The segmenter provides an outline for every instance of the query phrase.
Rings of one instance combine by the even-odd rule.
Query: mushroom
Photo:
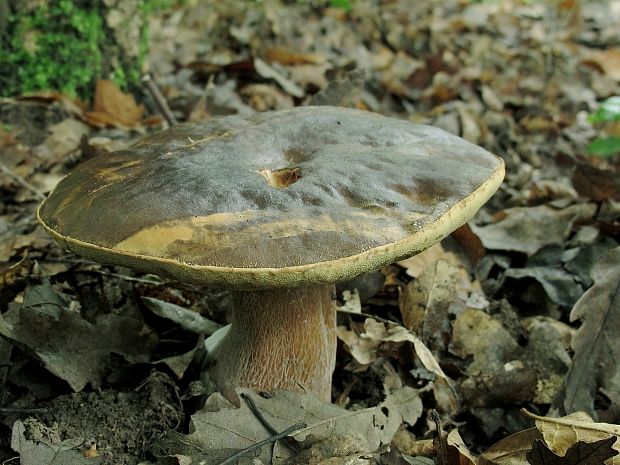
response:
[[[436,128],[357,110],[332,107],[300,107],[295,109],[182,124],[141,140],[128,149],[90,159],[71,172],[40,206],[37,217],[49,234],[69,250],[99,262],[129,267],[187,282],[219,286],[233,290],[234,310],[231,329],[217,349],[210,373],[222,390],[241,386],[264,390],[286,389],[309,391],[328,401],[336,353],[334,284],[418,253],[433,244],[469,220],[497,189],[505,174],[502,160],[481,148]]]

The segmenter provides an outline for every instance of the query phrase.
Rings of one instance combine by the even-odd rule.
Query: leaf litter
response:
[[[340,296],[338,365],[334,377],[334,405],[324,404],[301,394],[277,393],[271,398],[247,392],[279,433],[304,420],[310,429],[289,434],[299,451],[293,457],[280,440],[258,449],[238,462],[338,464],[468,463],[524,465],[532,448],[552,462],[568,462],[567,451],[616,436],[620,415],[620,381],[615,364],[619,345],[616,335],[620,218],[617,159],[586,156],[586,149],[599,130],[588,119],[607,98],[620,94],[617,68],[619,2],[478,2],[474,1],[384,2],[358,0],[347,10],[304,2],[187,2],[153,17],[148,65],[178,120],[195,120],[236,113],[246,114],[302,104],[330,104],[366,109],[444,128],[500,155],[508,165],[505,184],[471,223],[429,251],[342,287],[355,298]],[[216,396],[203,403],[207,388],[199,377],[203,339],[225,323],[231,298],[224,292],[188,286],[125,270],[93,264],[66,254],[35,225],[34,212],[38,202],[78,161],[126,147],[142,133],[157,129],[162,120],[150,95],[138,89],[120,90],[103,75],[90,105],[50,91],[0,100],[0,334],[0,376],[0,459],[9,460],[18,453],[22,463],[156,463],[160,464],[219,463],[241,448],[271,436],[242,401],[238,409]],[[130,42],[131,29],[117,27],[132,5],[112,7],[113,30]],[[430,410],[435,409],[445,430],[445,455]],[[536,413],[537,430],[520,410],[524,406]],[[581,410],[592,417],[551,417]],[[166,381],[141,388],[153,376],[164,376]],[[542,438],[554,457],[543,451]]]

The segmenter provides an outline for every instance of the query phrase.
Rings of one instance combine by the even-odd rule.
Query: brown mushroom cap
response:
[[[502,160],[483,149],[436,128],[356,110],[331,107],[300,107],[289,110],[263,113],[249,117],[235,116],[180,125],[146,138],[126,150],[99,156],[84,163],[68,175],[42,204],[37,215],[47,231],[70,250],[97,261],[131,267],[189,282],[210,283],[238,289],[282,288],[308,284],[324,284],[343,280],[421,251],[462,225],[489,199],[503,179],[504,168]]]

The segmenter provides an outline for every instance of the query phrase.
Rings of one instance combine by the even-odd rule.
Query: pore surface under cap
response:
[[[263,113],[248,117],[235,116],[180,125],[146,138],[126,150],[96,157],[80,165],[59,184],[41,207],[38,215],[46,228],[70,249],[95,259],[195,281],[208,281],[240,287],[274,287],[301,283],[305,278],[317,283],[346,278],[419,251],[468,220],[496,189],[503,176],[503,162],[487,151],[436,128],[356,110],[330,107],[302,107],[283,111]],[[287,187],[274,187],[271,182],[282,173]]]

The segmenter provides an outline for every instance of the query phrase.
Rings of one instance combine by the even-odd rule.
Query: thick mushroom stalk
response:
[[[220,390],[225,390],[240,386],[267,391],[282,389],[311,392],[322,400],[331,401],[331,379],[335,364],[336,346],[335,319],[335,305],[332,298],[333,285],[301,288],[235,292],[233,296],[235,306],[230,330],[213,355],[215,363],[210,372]]]

